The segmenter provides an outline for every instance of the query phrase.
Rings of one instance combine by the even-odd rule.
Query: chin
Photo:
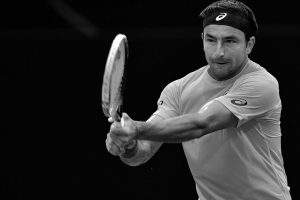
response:
[[[213,77],[217,80],[224,80],[228,79],[229,76],[230,78],[230,75],[227,71],[226,69],[214,68],[213,72],[212,70]]]

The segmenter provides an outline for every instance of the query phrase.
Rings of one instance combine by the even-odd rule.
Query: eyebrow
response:
[[[237,39],[239,38],[233,35],[228,35],[230,36],[227,36],[221,39]],[[216,38],[216,37],[208,33],[206,33],[205,36],[212,38]]]

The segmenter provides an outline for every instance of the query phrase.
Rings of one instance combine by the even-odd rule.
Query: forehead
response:
[[[203,32],[205,37],[205,35],[209,35],[218,38],[231,37],[244,38],[244,32],[243,32],[240,30],[230,26],[224,25],[218,25],[212,24],[205,27]]]

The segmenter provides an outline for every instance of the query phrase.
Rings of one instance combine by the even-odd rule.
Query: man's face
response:
[[[208,72],[214,79],[219,80],[225,80],[230,78],[234,76],[240,72],[247,61],[248,55],[251,51],[251,49],[247,49],[247,45],[244,33],[238,29],[234,28],[230,26],[222,25],[214,25],[212,24],[205,27],[203,33],[203,41],[205,56],[207,61],[210,66]]]

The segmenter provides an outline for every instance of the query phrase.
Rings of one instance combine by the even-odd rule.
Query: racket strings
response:
[[[112,115],[116,114],[117,116],[121,114],[122,94],[122,90],[124,83],[124,74],[125,56],[125,52],[118,50],[116,54],[115,61],[113,65],[112,76],[111,82],[111,86],[110,91],[111,91],[110,98],[111,105],[110,106],[110,114]]]

